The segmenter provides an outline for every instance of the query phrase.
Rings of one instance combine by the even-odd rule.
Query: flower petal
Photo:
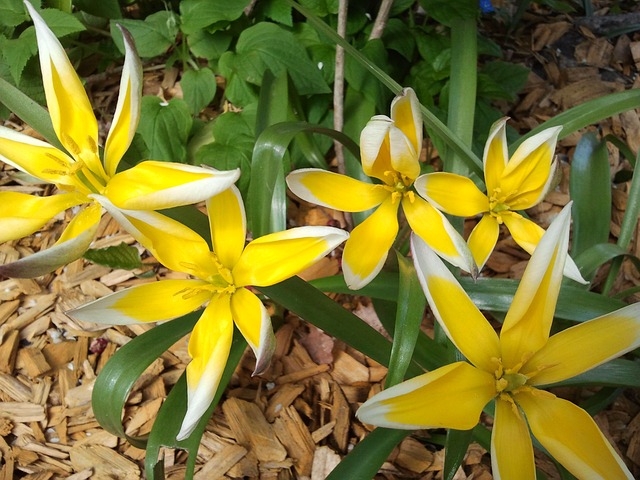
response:
[[[257,296],[245,288],[239,288],[231,297],[231,309],[234,322],[252,349],[256,358],[256,364],[253,375],[258,375],[262,373],[269,367],[276,345],[276,340],[273,331],[270,317],[265,307]]]
[[[295,275],[312,265],[325,256],[348,238],[348,233],[343,230],[331,227],[313,226],[304,226],[266,235],[258,238],[249,243],[242,253],[232,272],[234,283],[237,287],[253,285],[258,286],[269,286],[282,281]]]
[[[632,474],[609,443],[587,412],[568,401],[535,391],[525,392],[515,395],[516,401],[525,412],[529,426],[535,437],[549,453],[574,475],[579,478],[590,479],[633,479]]]
[[[214,299],[204,311],[191,334],[189,342],[189,353],[192,358],[186,369],[187,375],[187,411],[179,432],[177,436],[177,440],[182,440],[189,436],[196,426],[202,416],[207,410],[214,398],[229,355],[233,334],[233,325],[228,295],[221,295]]]
[[[234,185],[206,201],[207,207],[213,250],[221,264],[231,270],[239,259],[245,246],[246,232],[246,218],[243,201],[240,192]]]
[[[295,195],[304,200],[311,203],[342,211],[355,212],[368,210],[382,203],[390,194],[384,188],[360,181],[347,176],[318,169],[307,168],[293,171],[287,176],[286,181],[289,188]]]
[[[118,24],[116,24],[122,33],[125,47],[125,57],[119,89],[119,94],[112,124],[107,137],[104,150],[105,168],[109,178],[115,175],[119,162],[131,144],[138,125],[141,107],[142,79],[142,65],[136,51],[133,39],[128,31]]]
[[[518,148],[509,161],[502,174],[500,181],[500,186],[502,193],[508,195],[507,203],[514,210],[519,210],[529,208],[539,203],[547,192],[554,174],[553,162],[557,138],[563,127],[559,126],[546,129],[523,142]]]
[[[37,231],[59,213],[71,207],[87,201],[86,197],[74,193],[60,194],[44,197],[3,190],[0,194],[0,243],[25,237]]]
[[[403,89],[402,93],[394,98],[391,104],[391,118],[395,124],[404,134],[408,139],[414,150],[418,155],[422,148],[423,132],[423,128],[422,115],[420,109],[420,104],[413,89],[409,87]]]
[[[153,322],[169,320],[182,316],[199,308],[212,297],[212,292],[206,289],[208,283],[203,281],[190,279],[186,280],[172,279],[138,285],[106,296],[65,313],[76,320],[112,325],[125,325],[144,322]]]
[[[545,232],[543,228],[515,212],[506,212],[501,217],[516,243],[531,255]],[[589,282],[583,278],[577,266],[572,258],[567,255],[563,275],[581,284],[588,284]]]
[[[499,235],[500,228],[496,218],[486,213],[474,228],[471,233],[468,240],[468,244],[479,270],[483,268],[494,249]]]
[[[536,480],[535,463],[530,433],[523,415],[514,403],[497,398],[495,402],[496,406],[493,429],[491,440],[491,452],[492,468],[494,476],[497,480],[503,479]]]
[[[133,167],[117,174],[108,183],[104,193],[114,205],[120,208],[132,210],[156,210],[191,204],[206,200],[230,187],[239,177],[239,169],[224,171],[175,163],[155,161],[145,161]]]
[[[412,230],[419,236],[439,255],[450,263],[469,273],[475,277],[477,273],[477,268],[467,244],[442,213],[437,210],[422,198],[415,196],[409,199],[405,198],[402,202],[403,211]]]
[[[389,132],[393,126],[393,122],[388,116],[378,115],[371,118],[362,131],[360,137],[360,144],[361,160],[364,173],[368,176],[377,178],[386,183],[390,180],[385,173],[393,171],[389,136]]]
[[[489,202],[486,195],[480,191],[471,179],[455,174],[444,172],[437,172],[422,175],[415,180],[414,186],[419,194],[440,210],[452,215],[466,217],[489,211]]]
[[[483,155],[483,161],[485,181],[488,195],[491,195],[494,190],[500,187],[500,179],[508,161],[508,152],[506,134],[506,123],[509,118],[505,117],[498,120],[491,126],[489,135],[486,142]]]
[[[82,187],[74,176],[69,174],[75,161],[64,153],[45,142],[36,139],[0,125],[0,159],[6,163],[45,182],[76,187]]]
[[[90,102],[81,81],[76,73],[67,56],[63,47],[41,17],[29,2],[24,2],[33,21],[36,32],[43,83],[48,107],[54,129],[63,146],[73,155],[76,160],[82,160],[94,174],[105,180],[106,175],[98,155],[98,125]]]
[[[505,368],[513,368],[542,348],[547,341],[561,284],[569,238],[570,214],[570,202],[554,220],[538,245],[531,258],[505,318],[501,332],[502,357]]]
[[[0,275],[17,278],[31,278],[41,276],[51,272],[60,267],[80,258],[86,251],[96,235],[101,214],[101,209],[99,205],[91,204],[75,216],[63,232],[59,240],[51,247],[11,263],[0,266]]]
[[[473,367],[465,362],[457,362],[442,367],[430,372],[400,383],[375,395],[364,403],[355,414],[362,422],[388,428],[412,429],[433,428],[451,428],[465,430],[473,428],[477,423],[483,408],[496,393],[494,375]]]
[[[423,240],[416,235],[412,235],[411,242],[411,249],[418,278],[434,315],[447,335],[468,360],[478,368],[491,372],[495,371],[497,364],[491,359],[500,358],[500,348],[498,336],[484,316],[474,304],[449,270],[438,256],[427,245]]]
[[[381,270],[398,231],[398,225],[397,212],[398,204],[394,202],[393,198],[389,197],[365,220],[352,231],[349,239],[346,243],[343,253],[342,265],[345,282],[350,289],[357,290],[368,284]]]
[[[416,151],[410,139],[397,126],[393,125],[389,131],[389,144],[392,169],[412,181],[420,175],[419,151]]]
[[[191,274],[199,278],[206,278],[219,272],[214,262],[207,242],[198,234],[179,222],[159,213],[152,211],[118,209],[106,197],[98,195],[92,195],[120,224],[129,233],[141,244],[151,252],[158,261],[168,268],[173,270]]]
[[[541,385],[553,383],[573,377],[632,350],[640,346],[640,303],[636,303],[590,321],[576,325],[550,337],[546,344],[523,366],[523,374],[533,376],[528,383],[532,385]]]

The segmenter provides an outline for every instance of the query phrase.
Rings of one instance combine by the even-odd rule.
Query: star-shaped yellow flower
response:
[[[495,247],[499,235],[500,225],[505,224],[517,244],[531,255],[545,231],[532,221],[516,212],[530,208],[543,200],[552,184],[556,165],[554,152],[558,136],[563,127],[554,127],[546,129],[523,142],[510,159],[507,151],[506,128],[507,118],[502,118],[492,125],[485,147],[483,159],[486,194],[481,191],[470,178],[446,172],[431,173],[420,176],[415,182],[416,191],[437,208],[451,215],[466,217],[482,214],[482,218],[473,230],[468,240],[469,246],[479,270],[483,267]],[[574,262],[568,257],[565,274],[578,282],[585,283]]]
[[[419,279],[435,317],[451,340],[468,361],[450,364],[392,387],[376,395],[363,404],[356,415],[364,422],[389,428],[449,428],[467,430],[475,426],[484,407],[495,398],[495,413],[491,446],[493,473],[496,478],[526,480],[535,480],[535,467],[530,430],[543,447],[576,477],[583,479],[632,479],[631,473],[602,434],[589,414],[575,405],[540,388],[575,376],[640,346],[640,304],[635,304],[549,336],[567,255],[571,206],[567,206],[547,230],[533,254],[498,335],[439,258],[417,237],[412,238],[412,250]]]
[[[192,359],[187,368],[188,409],[177,439],[183,439],[189,435],[213,399],[226,363],[231,345],[234,323],[256,354],[255,374],[261,373],[269,364],[275,341],[268,312],[249,286],[270,286],[295,275],[315,263],[348,238],[348,233],[338,228],[305,226],[263,236],[252,241],[245,247],[246,221],[242,200],[235,186],[207,200],[213,252],[201,236],[177,222],[164,235],[148,216],[148,211],[123,211],[110,205],[107,199],[100,199],[111,214],[133,231],[139,230],[136,235],[161,263],[170,269],[192,275],[193,279],[159,281],[130,288],[105,297],[67,313],[78,320],[107,324],[125,324],[169,320],[186,314],[207,304],[192,333],[189,342],[189,353]]]
[[[466,271],[476,273],[476,266],[464,240],[440,212],[414,193],[411,186],[420,173],[419,154],[422,148],[422,119],[418,100],[413,90],[407,87],[401,95],[394,99],[391,106],[391,117],[381,115],[373,117],[363,129],[360,139],[362,166],[365,174],[380,181],[376,184],[366,183],[347,176],[318,169],[299,169],[288,175],[287,183],[292,192],[302,199],[312,203],[347,212],[358,212],[376,208],[370,216],[353,230],[345,246],[343,258],[343,270],[346,283],[352,289],[359,289],[368,284],[381,270],[398,231],[398,209],[400,205],[412,230],[422,238],[441,256]]]
[[[102,210],[98,199],[104,196],[120,208],[154,210],[195,203],[216,194],[232,185],[240,174],[237,170],[224,172],[175,163],[147,161],[117,174],[118,164],[130,145],[139,122],[142,84],[142,68],[130,35],[122,28],[126,52],[116,110],[104,148],[103,161],[100,157],[98,145],[98,124],[83,86],[60,43],[31,4],[25,1],[35,27],[46,99],[55,132],[66,152],[60,150],[44,142],[0,126],[0,160],[47,183],[55,184],[63,193],[44,198],[15,192],[0,192],[0,242],[18,239],[34,233],[61,212],[71,207],[84,205],[53,247],[0,267],[0,274],[16,277],[33,277],[47,273],[82,256],[95,236]],[[165,217],[155,214],[157,222]]]

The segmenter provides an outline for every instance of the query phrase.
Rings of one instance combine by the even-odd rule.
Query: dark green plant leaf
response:
[[[211,69],[207,68],[202,68],[198,70],[188,70],[183,73],[180,81],[183,91],[183,98],[189,107],[192,114],[196,115],[212,101],[216,93],[217,87],[215,75]]]
[[[111,21],[110,26],[111,35],[120,52],[124,54],[124,46],[121,33],[117,27],[118,23],[128,30],[134,38],[138,54],[143,58],[147,58],[162,55],[174,44],[177,33],[178,33],[177,18],[173,12],[163,10],[150,15],[144,20],[122,19],[115,21]]]
[[[392,50],[394,50],[404,57],[408,61],[413,61],[414,52],[416,48],[415,39],[409,27],[406,22],[398,18],[390,18],[387,23],[382,39],[386,48]]]
[[[580,268],[581,272],[588,277],[592,276],[600,266],[613,259],[624,257],[628,258],[635,264],[636,268],[640,270],[640,259],[616,244],[608,243],[600,243],[590,247],[575,258],[576,263]]]
[[[71,34],[80,32],[85,30],[85,26],[72,14],[53,8],[49,8],[41,10],[40,13],[48,26],[58,38]]]
[[[268,0],[260,3],[260,5],[265,16],[278,23],[291,27],[293,26],[292,7],[284,0]]]
[[[233,67],[236,73],[247,82],[260,86],[264,73],[269,68],[276,76],[285,70],[289,72],[299,94],[304,95],[331,92],[316,65],[311,62],[305,50],[296,40],[292,33],[275,24],[262,22],[244,30],[239,36],[233,60]]]
[[[92,395],[92,406],[96,419],[104,429],[115,435],[125,439],[133,445],[139,448],[145,448],[146,439],[128,436],[125,432],[122,422],[123,410],[131,389],[144,370],[166,350],[178,340],[191,331],[199,316],[200,312],[195,312],[185,316],[157,326],[132,340],[121,348],[112,356],[97,376]]]
[[[478,9],[477,2],[471,2],[468,0],[451,0],[447,1],[437,0],[420,0],[420,3],[427,13],[439,23],[450,26],[453,21],[457,19],[475,19],[478,15]]]
[[[123,242],[116,246],[112,246],[100,249],[90,249],[85,252],[84,258],[94,263],[118,269],[133,270],[143,266],[138,249]]]
[[[28,18],[24,4],[22,0],[0,0],[0,25],[10,27],[15,27],[26,21]]]
[[[407,436],[412,432],[408,430],[402,430],[388,429],[379,427],[369,434],[353,448],[353,449],[336,467],[328,476],[326,480],[371,480],[376,474],[393,449]]]
[[[503,99],[511,101],[515,100],[518,93],[520,92],[527,82],[530,70],[522,65],[497,60],[495,61],[486,63],[482,68],[478,78],[478,96],[485,97],[491,99]]]
[[[142,101],[141,121],[138,129],[149,149],[150,159],[159,161],[180,162],[184,163],[186,159],[186,146],[189,133],[192,123],[192,117],[188,107],[184,100],[175,97],[166,103],[161,98],[153,96],[143,96]]]
[[[443,478],[446,480],[452,480],[462,462],[470,444],[474,436],[474,430],[462,430],[448,429],[445,444],[445,456],[443,474]]]
[[[392,348],[389,363],[389,368],[384,388],[388,388],[399,383],[404,380],[406,371],[411,362],[420,330],[426,304],[426,300],[414,268],[412,261],[396,252],[399,266],[399,292]]]
[[[229,32],[225,31],[218,31],[211,33],[205,30],[199,30],[188,35],[187,42],[192,53],[197,57],[205,58],[211,61],[218,60],[224,52],[228,51],[230,45],[233,38]]]
[[[552,386],[598,386],[621,387],[640,388],[640,362],[617,358],[584,373],[558,383]]]
[[[573,202],[572,208],[573,232],[571,253],[576,257],[594,245],[608,242],[611,217],[611,182],[609,168],[608,153],[606,142],[598,140],[593,133],[589,132],[584,134],[578,143],[571,164],[570,191]]]
[[[114,19],[118,19],[122,18],[122,14],[120,8],[119,0],[102,0],[98,2],[94,0],[73,0],[73,3],[76,8],[92,15],[103,18]]]
[[[184,0],[180,2],[180,10],[182,23],[181,28],[184,33],[189,34],[194,33],[219,22],[229,22],[237,19],[242,15],[245,8],[251,2],[248,0],[210,0],[206,1],[196,0]]]
[[[345,57],[345,79],[350,87],[359,92],[370,102],[375,104],[380,112],[388,109],[389,98],[390,96],[383,86],[375,77],[371,75],[369,70],[352,57]],[[364,56],[373,64],[383,70],[387,70],[387,52],[384,45],[380,39],[367,42],[360,52]]]
[[[29,59],[36,55],[37,51],[37,46],[35,36],[35,31],[32,27],[28,27],[17,39],[5,39],[0,37],[0,47],[2,51],[2,56],[9,67],[13,80],[17,86],[20,84],[22,73]]]

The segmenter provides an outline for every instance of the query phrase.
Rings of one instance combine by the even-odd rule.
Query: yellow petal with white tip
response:
[[[371,118],[364,128],[361,132],[360,139],[361,160],[364,173],[368,176],[377,178],[386,183],[390,180],[386,172],[393,172],[389,134],[390,129],[393,127],[393,121],[387,116],[379,115]]]
[[[294,276],[315,263],[334,249],[349,237],[348,233],[340,229],[329,227],[323,227],[305,226],[265,235],[254,240],[247,245],[233,269],[232,273],[235,286],[269,286]]]
[[[491,458],[493,474],[496,480],[505,479],[536,480],[534,454],[530,434],[524,416],[513,402],[497,398],[495,403],[496,407],[491,442]]]
[[[146,161],[117,174],[108,183],[104,193],[113,204],[119,208],[131,210],[158,210],[196,203],[207,199],[229,188],[239,178],[240,170],[220,171],[211,168],[207,168],[175,163],[155,161]]]
[[[219,261],[228,269],[232,269],[239,259],[245,246],[246,230],[246,218],[243,201],[240,192],[234,185],[206,201],[213,249]]]
[[[119,93],[114,117],[107,138],[104,150],[105,168],[109,177],[115,175],[119,162],[131,144],[138,125],[141,107],[142,81],[142,66],[134,45],[133,39],[127,30],[120,25],[116,24],[122,33],[125,47],[125,57],[119,89]]]
[[[622,460],[611,446],[588,413],[572,403],[549,394],[541,394],[534,391],[516,394],[515,399],[524,411],[530,428],[534,436],[550,454],[575,476],[582,479],[631,480],[633,476]]]
[[[4,190],[0,195],[0,243],[25,237],[37,231],[59,213],[71,207],[89,200],[85,197],[74,193],[66,194],[60,194],[46,197],[42,197]]]
[[[181,440],[186,438],[192,433],[202,416],[207,410],[214,398],[229,355],[233,334],[233,325],[228,295],[221,295],[213,299],[200,318],[191,334],[189,342],[189,353],[192,358],[186,369],[187,375],[187,411],[176,439]]]
[[[110,325],[125,325],[146,322],[153,322],[169,320],[182,316],[199,308],[212,297],[212,292],[207,289],[208,283],[199,280],[187,279],[183,280],[171,279],[138,285],[104,297],[67,312],[66,314],[77,320]]]
[[[570,204],[568,204],[552,223],[535,250],[526,268],[509,310],[505,318],[501,332],[502,357],[505,368],[512,368],[529,358],[545,345],[548,339],[562,279],[569,238],[570,214]]]
[[[404,88],[402,93],[394,98],[391,105],[391,118],[395,124],[406,136],[413,147],[413,150],[419,154],[422,148],[423,132],[423,128],[422,115],[420,109],[420,104],[414,91],[411,87]]]
[[[576,325],[550,337],[546,344],[524,365],[522,372],[526,375],[531,374],[530,385],[543,385],[557,382],[573,377],[626,353],[640,346],[640,303],[636,303],[595,319]]]
[[[75,160],[47,143],[15,131],[6,127],[0,126],[0,159],[6,163],[45,182],[75,187],[82,189],[82,186],[72,173],[74,169]]]
[[[485,182],[488,195],[491,195],[494,190],[500,187],[500,180],[508,161],[508,151],[506,135],[506,123],[508,118],[504,117],[495,122],[490,128],[490,132],[485,145],[483,156],[483,162]]]
[[[398,231],[398,223],[397,216],[398,202],[394,203],[393,198],[388,198],[365,220],[352,231],[344,249],[342,266],[346,284],[351,289],[357,290],[368,284],[379,272],[382,268]]]
[[[270,317],[265,307],[257,296],[245,288],[239,288],[231,297],[231,309],[234,322],[252,349],[256,358],[256,365],[253,374],[256,375],[260,374],[269,367],[275,348],[276,342],[271,323]]]
[[[80,211],[72,220],[63,232],[59,240],[51,247],[11,263],[0,266],[0,275],[17,278],[32,278],[44,275],[53,271],[60,267],[80,258],[86,251],[95,237],[101,215],[100,205],[92,204]]]
[[[407,178],[411,182],[417,178],[420,174],[419,151],[416,151],[410,139],[406,136],[404,132],[394,125],[389,130],[389,143],[391,164],[394,171]]]
[[[342,211],[353,212],[365,211],[378,205],[391,195],[381,186],[377,186],[343,175],[318,169],[300,169],[292,172],[287,176],[286,181],[289,188],[295,195],[304,200],[311,203]]]
[[[48,108],[54,129],[63,146],[77,160],[82,160],[98,178],[105,179],[106,174],[98,156],[98,125],[90,102],[81,81],[70,62],[63,47],[38,13],[29,2],[24,2],[35,26],[43,82]]]
[[[477,269],[470,250],[464,240],[443,214],[420,197],[403,198],[402,207],[411,229],[420,237],[439,255],[450,263],[469,273],[474,277],[477,275]]]
[[[478,369],[465,362],[456,362],[442,367],[430,372],[400,383],[375,395],[364,403],[355,414],[364,423],[388,428],[411,429],[434,428],[451,428],[463,430],[471,429],[477,424],[482,410],[496,393],[494,375]]]
[[[468,360],[477,367],[491,373],[496,370],[497,363],[491,359],[498,359],[500,355],[500,349],[498,337],[494,330],[435,252],[419,237],[412,235],[411,245],[414,262],[419,280],[434,315],[447,335]]]
[[[467,217],[489,211],[489,202],[486,195],[480,191],[470,178],[446,172],[436,172],[423,175],[417,178],[414,184],[416,191],[438,209],[452,215]]]

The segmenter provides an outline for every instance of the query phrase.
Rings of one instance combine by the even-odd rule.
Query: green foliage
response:
[[[140,123],[138,130],[149,149],[150,159],[174,162],[185,162],[187,157],[186,146],[192,123],[191,113],[189,107],[185,101],[175,98],[167,102],[158,97],[146,96],[142,100],[142,116],[145,120]]]
[[[133,270],[143,266],[138,249],[123,242],[116,246],[112,246],[100,249],[90,249],[84,254],[84,258],[95,263],[117,269]]]
[[[208,68],[204,68],[197,70],[188,70],[182,74],[181,83],[185,101],[189,107],[192,114],[197,114],[212,101],[216,93],[217,87],[215,76],[212,70]]]
[[[233,21],[239,18],[248,4],[250,0],[239,0],[235,1],[223,0],[211,0],[204,2],[200,0],[185,0],[180,3],[180,10],[182,22],[181,29],[185,34],[191,34],[211,26],[215,27],[217,23]]]
[[[173,12],[167,11],[162,11],[149,15],[145,20],[120,19],[116,21],[111,21],[110,27],[111,35],[116,45],[121,52],[124,53],[124,46],[121,33],[115,25],[119,24],[128,30],[134,38],[137,50],[140,57],[145,58],[153,57],[164,54],[174,43],[178,31],[177,22],[177,18]]]

